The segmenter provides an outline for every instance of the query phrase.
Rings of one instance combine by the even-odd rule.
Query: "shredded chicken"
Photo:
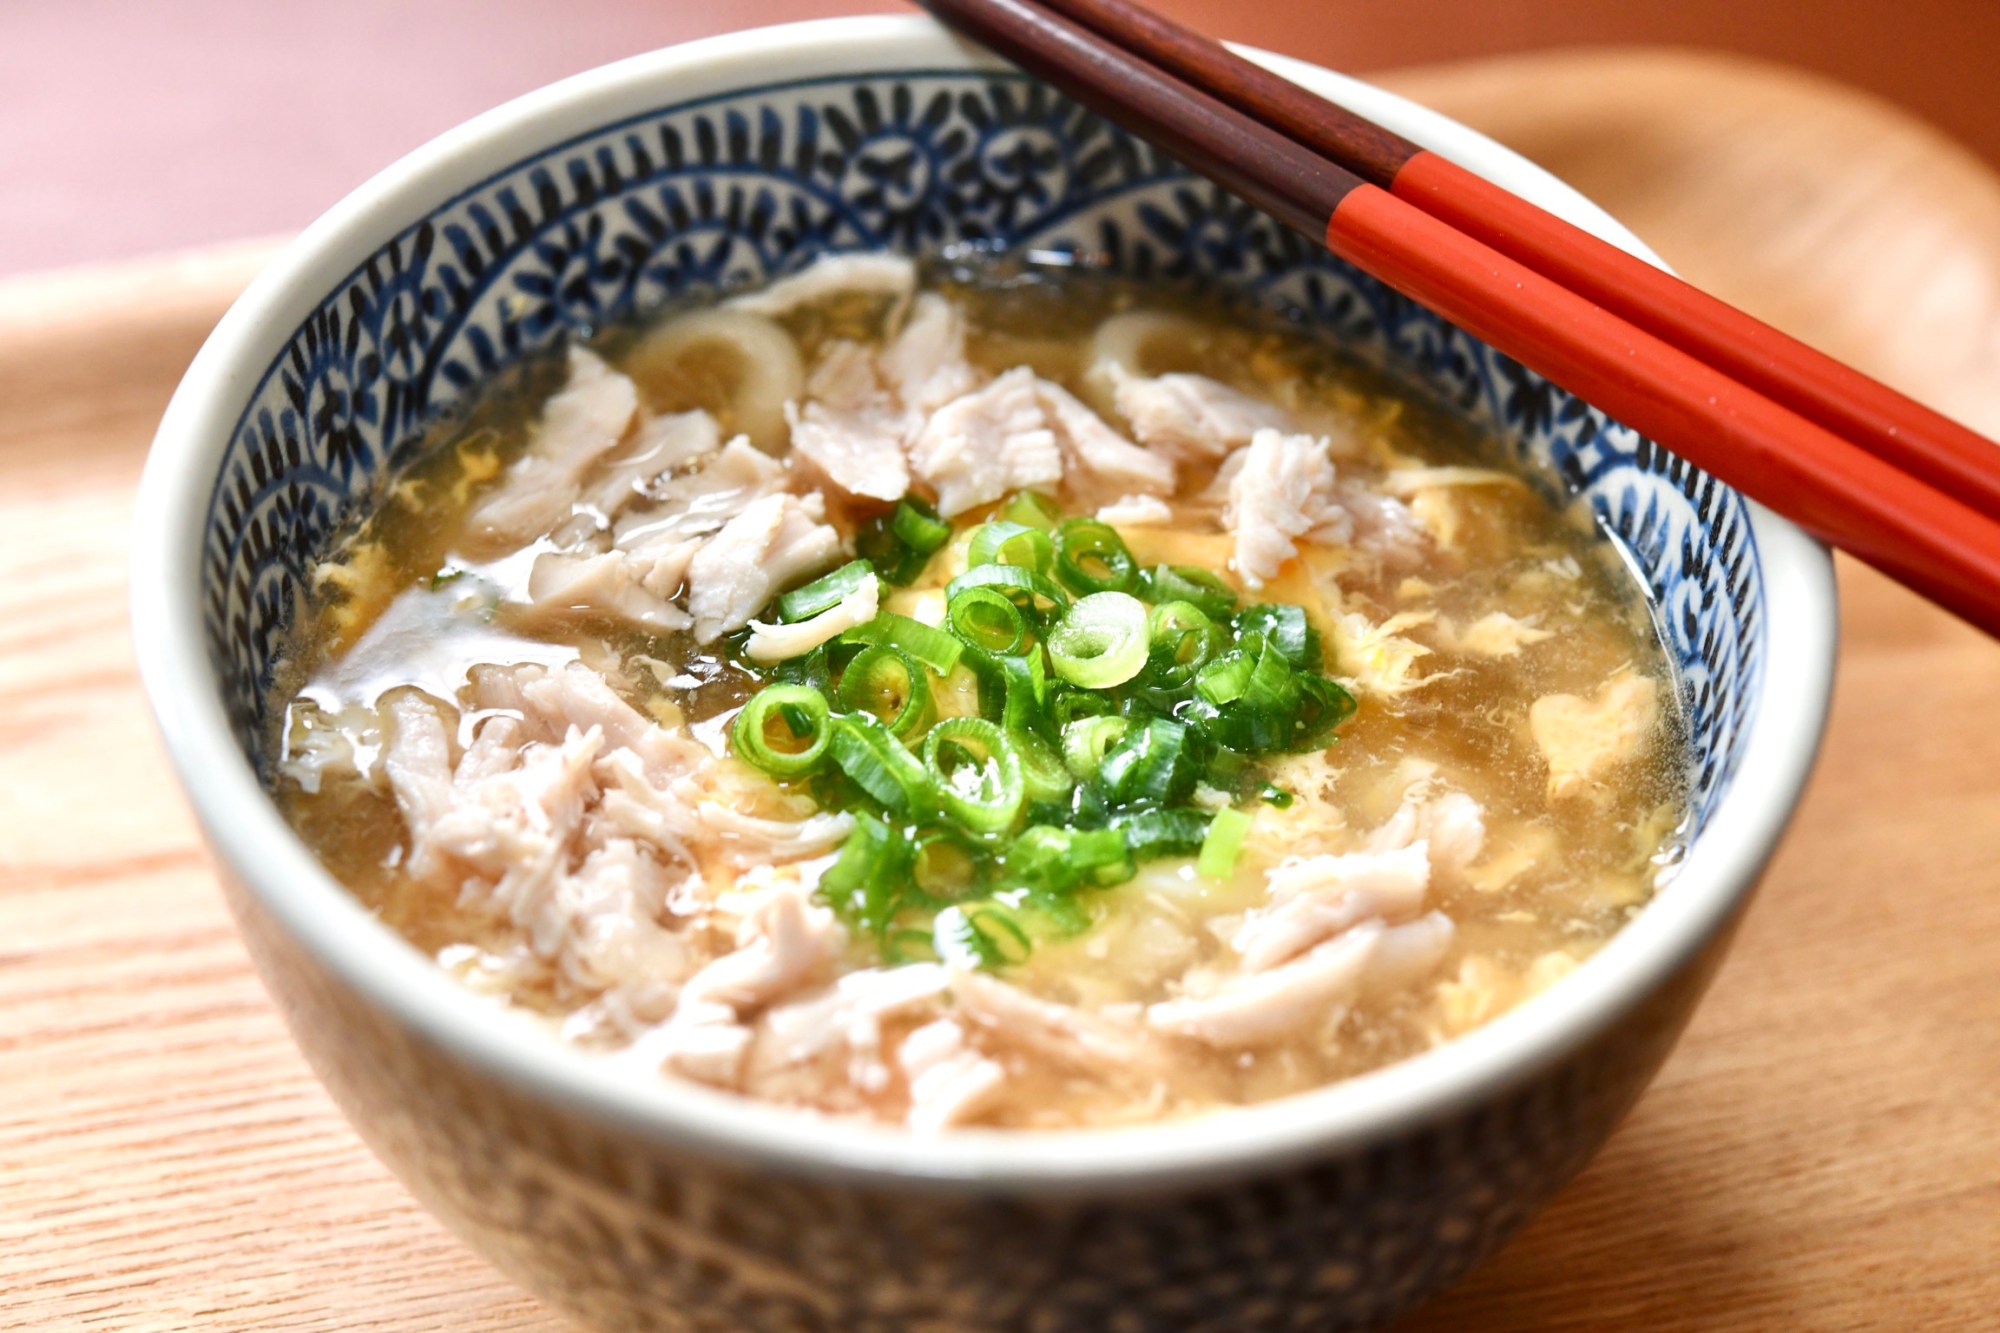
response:
[[[908,1083],[910,1104],[905,1123],[919,1132],[934,1132],[971,1119],[989,1107],[1003,1090],[1006,1079],[1004,1068],[969,1045],[964,1028],[956,1021],[944,1017],[914,1031],[903,1040],[897,1059]]]
[[[1065,388],[1045,380],[1038,380],[1035,387],[1042,406],[1053,428],[1070,474],[1090,479],[1119,494],[1170,495],[1175,485],[1175,471],[1172,461],[1124,438]]]
[[[544,616],[577,612],[609,613],[660,632],[684,629],[692,622],[686,612],[655,589],[677,590],[697,544],[679,543],[654,556],[636,556],[618,551],[589,554],[550,552],[539,555],[532,566],[527,589],[532,610]]]
[[[788,624],[770,624],[752,619],[750,623],[753,633],[745,648],[745,655],[755,662],[776,662],[801,655],[849,630],[872,621],[877,615],[880,604],[880,582],[874,574],[869,574],[836,605],[810,618]]]
[[[1091,372],[1111,385],[1116,411],[1127,419],[1138,442],[1174,463],[1198,460],[1215,460],[1251,440],[1258,430],[1283,430],[1290,424],[1283,410],[1204,376],[1180,372],[1151,378],[1134,375],[1116,361],[1100,362]]]
[[[1261,430],[1219,470],[1216,485],[1228,495],[1223,524],[1235,535],[1235,567],[1253,589],[1271,580],[1296,553],[1301,539],[1336,547],[1352,547],[1392,563],[1411,563],[1422,556],[1428,538],[1413,514],[1400,500],[1377,493],[1358,481],[1337,478],[1328,437]]]
[[[1099,508],[1095,514],[1098,520],[1114,526],[1142,527],[1147,526],[1166,526],[1173,521],[1173,512],[1165,502],[1152,495],[1126,495],[1111,504]]]
[[[732,519],[694,554],[687,571],[687,607],[693,618],[695,639],[705,645],[725,633],[744,627],[777,590],[798,577],[830,565],[841,553],[840,535],[821,521],[823,513],[816,495],[805,500],[787,493],[760,497]]]
[[[982,973],[953,968],[950,989],[960,1018],[971,1026],[993,1034],[994,1038],[1083,1074],[1114,1079],[1142,1074],[1153,1059],[1145,1030],[1087,1010],[1040,999],[1008,983]]]
[[[1059,483],[1063,476],[1062,454],[1041,405],[1036,378],[1030,369],[1018,366],[983,388],[948,401],[931,416],[910,446],[913,473],[936,489],[938,513],[948,517],[996,500],[1013,491]]]
[[[1420,840],[1396,851],[1317,856],[1285,862],[1267,873],[1268,904],[1252,912],[1230,941],[1247,972],[1263,971],[1288,960],[1340,932],[1371,919],[1398,921],[1414,915],[1421,907],[1430,878],[1429,846]]]
[[[829,342],[807,383],[808,400],[803,406],[788,403],[786,411],[794,454],[805,459],[841,489],[853,495],[889,501],[898,499],[908,490],[910,477],[902,443],[907,427],[906,417],[880,382],[871,350],[847,339]]]
[[[468,529],[483,547],[512,549],[544,533],[569,513],[587,471],[623,439],[638,409],[637,391],[631,380],[582,347],[570,348],[569,378],[564,388],[547,401],[525,453],[509,468],[497,488],[482,499],[469,516]]]
[[[1265,429],[1258,431],[1234,463],[1223,520],[1235,541],[1234,565],[1247,584],[1258,589],[1277,575],[1281,567],[1297,554],[1297,540],[1306,539],[1338,544],[1351,535],[1351,522],[1337,499],[1335,468],[1326,438]]]
[[[1428,846],[1431,865],[1444,881],[1460,882],[1485,849],[1486,827],[1479,803],[1463,792],[1444,790],[1428,772],[1410,772],[1413,766],[1406,763],[1402,770],[1408,777],[1402,801],[1396,813],[1368,837],[1365,848],[1373,852],[1397,851],[1418,842]]]
[[[587,482],[577,506],[605,520],[617,518],[628,505],[644,498],[651,488],[680,471],[714,454],[723,445],[719,425],[710,413],[698,410],[656,417],[643,413],[627,447],[606,461],[598,475]]]
[[[1338,1012],[1358,994],[1366,977],[1369,960],[1385,928],[1378,922],[1366,922],[1327,940],[1303,954],[1268,970],[1234,974],[1208,994],[1155,1003],[1147,1009],[1146,1020],[1153,1028],[1188,1036],[1219,1047],[1257,1046],[1282,1039],[1313,1023],[1331,1024]]]
[[[909,320],[900,334],[882,351],[878,363],[883,377],[911,418],[917,421],[947,403],[972,391],[979,384],[979,373],[966,361],[964,318],[958,307],[942,296],[929,292],[918,295]]]

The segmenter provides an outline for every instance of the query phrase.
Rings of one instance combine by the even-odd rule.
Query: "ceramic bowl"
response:
[[[449,133],[369,182],[301,236],[230,312],[191,367],[164,420],[144,479],[134,561],[136,640],[147,689],[257,965],[314,1067],[364,1138],[420,1199],[491,1260],[557,1307],[599,1330],[1258,1330],[1374,1327],[1453,1280],[1507,1237],[1592,1156],[1664,1059],[1710,976],[1801,789],[1824,721],[1836,629],[1828,556],[1796,530],[1038,84],[918,18],[863,18],[763,29],[647,55],[551,86]],[[295,839],[261,786],[252,749],[266,675],[312,558],[414,447],[422,427],[494,370],[565,337],[690,290],[787,271],[828,248],[929,249],[973,239],[1098,251],[1132,274],[1204,274],[1280,304],[1498,431],[1529,472],[1615,534],[1655,607],[1687,721],[1695,835],[1677,876],[1609,946],[1548,992],[1459,1041],[1363,1078],[1249,1110],[1116,1132],[909,1134],[805,1118],[680,1081],[631,1079],[476,999],[362,910]],[[1280,70],[1631,249],[1632,236],[1553,178],[1461,126],[1354,80],[1273,58]]]

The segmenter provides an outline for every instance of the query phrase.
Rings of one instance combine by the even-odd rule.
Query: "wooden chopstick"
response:
[[[1514,260],[1076,23],[1027,0],[921,0],[937,17],[1463,328],[1703,469],[1978,626],[2000,637],[2000,526],[1975,510]]]
[[[1231,52],[1220,43],[1129,0],[1039,0],[1102,37],[1337,162],[1367,180],[1921,480],[2000,521],[2000,445],[1439,156]]]

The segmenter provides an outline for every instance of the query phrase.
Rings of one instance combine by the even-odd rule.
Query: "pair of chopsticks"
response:
[[[2000,446],[1375,124],[1237,56],[1221,45],[1127,0],[919,0],[937,17],[1637,431],[1989,633],[2000,634]]]

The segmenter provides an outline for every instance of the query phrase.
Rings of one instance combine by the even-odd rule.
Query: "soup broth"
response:
[[[712,307],[675,310],[509,372],[445,426],[315,575],[284,669],[268,770],[288,819],[360,901],[461,980],[645,1078],[684,1077],[819,1113],[941,1128],[1106,1126],[1257,1102],[1370,1070],[1453,1038],[1562,979],[1644,905],[1671,864],[1686,791],[1670,677],[1643,605],[1611,544],[1503,464],[1497,444],[1298,327],[1210,292],[977,255],[920,272],[895,256],[845,256]]]

